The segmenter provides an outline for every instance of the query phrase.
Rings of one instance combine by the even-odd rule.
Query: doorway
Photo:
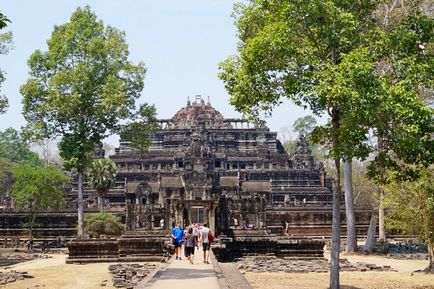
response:
[[[202,206],[192,206],[191,209],[191,219],[192,223],[200,223],[202,224],[207,221],[205,218],[205,208]]]

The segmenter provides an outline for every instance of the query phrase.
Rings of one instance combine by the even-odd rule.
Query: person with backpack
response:
[[[210,245],[214,238],[213,232],[208,228],[208,224],[206,223],[205,222],[201,230],[200,231],[200,243],[202,243],[204,262],[205,264],[209,264],[209,260],[208,262],[209,257]]]
[[[184,235],[184,231],[182,227],[181,228],[182,224],[180,221],[176,224],[178,225],[172,229],[171,234],[175,248],[176,260],[182,260],[181,257],[181,248],[183,240]]]
[[[193,264],[194,252],[195,247],[197,244],[197,236],[195,232],[193,232],[193,228],[191,226],[188,230],[187,234],[185,236],[185,255],[190,264]]]

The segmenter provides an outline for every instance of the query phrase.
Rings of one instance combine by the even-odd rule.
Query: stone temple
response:
[[[126,207],[126,222],[129,229],[139,228],[152,229],[163,223],[165,228],[169,228],[177,220],[182,220],[186,224],[209,222],[211,228],[218,232],[235,227],[268,228],[280,234],[287,222],[294,228],[294,233],[304,234],[302,228],[297,228],[297,223],[303,223],[307,216],[302,212],[309,208],[320,209],[317,216],[310,214],[308,217],[328,219],[328,214],[320,213],[331,204],[331,180],[327,177],[322,165],[315,162],[304,138],[299,139],[295,155],[290,156],[277,138],[277,133],[271,131],[264,125],[256,125],[241,119],[225,119],[210,103],[197,96],[193,102],[188,101],[172,118],[160,120],[161,129],[154,134],[148,153],[141,155],[130,147],[127,139],[121,139],[120,146],[111,158],[118,168],[118,187],[110,191],[108,199],[113,209]],[[320,224],[317,234],[321,234],[321,226],[326,224]]]
[[[108,193],[104,202],[105,211],[121,216],[128,231],[158,230],[167,231],[175,221],[181,220],[184,225],[207,222],[216,233],[229,236],[235,232],[244,234],[248,231],[257,231],[264,229],[270,234],[282,236],[286,228],[293,237],[327,237],[331,236],[332,212],[331,179],[327,176],[322,164],[314,161],[307,143],[303,136],[298,140],[295,155],[289,155],[277,138],[277,132],[272,132],[264,125],[252,124],[245,120],[224,118],[209,102],[198,96],[192,102],[188,101],[172,118],[159,120],[161,127],[153,136],[148,152],[141,154],[131,148],[127,139],[121,139],[118,147],[110,158],[116,164],[118,171],[116,184]],[[41,213],[36,220],[38,226],[35,230],[35,236],[41,238],[63,237],[70,238],[76,236],[77,212],[77,183],[74,177],[67,194],[67,207],[57,212],[49,211]],[[0,236],[25,236],[26,214],[4,206],[0,223]],[[84,213],[98,212],[96,192],[85,184],[84,197]],[[369,225],[370,209],[366,210],[356,207],[356,221],[358,234],[365,234]],[[343,224],[342,234],[345,234],[345,207],[342,202],[341,213]],[[104,151],[100,147],[94,157],[104,157]],[[259,230],[250,230],[236,231],[244,228],[254,228]]]

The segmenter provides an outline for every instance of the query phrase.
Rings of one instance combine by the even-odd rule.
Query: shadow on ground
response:
[[[200,270],[194,270],[194,266],[192,269],[170,268],[169,268],[160,273],[159,279],[193,279],[210,277],[215,275],[215,273],[214,269]]]

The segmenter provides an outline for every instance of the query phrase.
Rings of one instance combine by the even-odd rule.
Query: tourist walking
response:
[[[173,243],[175,247],[176,260],[181,260],[181,248],[183,240],[184,231],[181,226],[182,226],[182,223],[179,221],[176,226],[172,229],[171,234],[172,240],[173,238]]]
[[[197,244],[197,235],[193,232],[193,228],[191,227],[190,227],[185,237],[185,255],[187,259],[192,265],[193,263],[193,262],[195,247]]]
[[[210,246],[210,242],[208,237],[210,233],[210,230],[207,223],[204,223],[203,226],[200,231],[200,243],[202,243],[203,255],[203,262],[207,264],[209,264],[209,260],[208,262],[209,256]]]

